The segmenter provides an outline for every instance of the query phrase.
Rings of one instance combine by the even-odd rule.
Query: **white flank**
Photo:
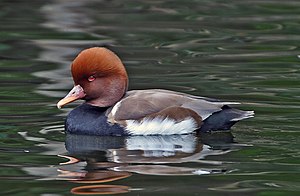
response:
[[[185,134],[190,133],[197,129],[197,124],[194,119],[190,118],[187,118],[182,121],[178,122],[177,122],[172,119],[167,118],[163,119],[158,117],[157,118],[151,119],[146,119],[142,121],[130,120],[126,120],[127,125],[126,129],[130,134],[135,135],[166,135],[181,134]]]
[[[241,120],[250,118],[254,117],[254,113],[255,115],[254,111],[245,111],[241,116],[230,120],[233,121],[240,121]]]

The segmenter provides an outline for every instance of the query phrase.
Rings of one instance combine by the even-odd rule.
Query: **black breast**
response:
[[[107,118],[105,115],[106,110],[108,109],[107,107],[103,108],[89,105],[90,104],[82,104],[70,112],[65,122],[65,130],[70,133],[76,134],[93,135],[128,135],[128,134],[123,128],[116,124],[112,125],[107,122]]]

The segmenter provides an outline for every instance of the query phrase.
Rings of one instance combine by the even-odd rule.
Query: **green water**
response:
[[[299,117],[300,81],[300,60],[298,56],[300,52],[300,2],[295,0],[241,1],[236,0],[146,1],[127,0],[123,1],[66,1],[7,1],[0,1],[0,161],[0,195],[69,195],[87,192],[100,193],[118,193],[122,195],[257,195],[261,196],[274,195],[300,195]],[[62,110],[56,109],[56,102],[65,95],[72,85],[69,70],[69,64],[79,51],[88,47],[106,45],[116,52],[124,62],[130,76],[130,89],[163,88],[230,101],[237,101],[243,103],[239,108],[256,112],[255,118],[241,122],[234,126],[231,133],[204,134],[199,136],[191,135],[186,136],[110,138],[65,136],[63,126],[64,118],[71,109],[79,103],[75,103]],[[98,187],[85,188],[90,185]]]

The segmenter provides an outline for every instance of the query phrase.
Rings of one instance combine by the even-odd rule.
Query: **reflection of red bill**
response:
[[[85,175],[83,176],[80,177],[82,178],[73,181],[72,179],[72,182],[81,183],[101,183],[114,181],[129,177],[130,175],[131,177],[131,173],[127,172],[119,172],[113,171],[103,170],[101,171],[93,171],[85,173]]]
[[[56,170],[60,173],[58,176],[60,180],[66,180],[78,183],[87,183],[85,184],[92,183],[102,183],[114,181],[129,177],[133,174],[130,173],[125,171],[110,171],[106,170],[98,171],[89,171],[91,172],[84,171],[86,172],[80,171],[82,172],[64,170],[62,169],[60,169]]]
[[[68,159],[69,161],[61,163],[58,164],[60,165],[66,165],[73,164],[78,162],[80,161],[76,158],[65,155],[57,155],[57,156]]]
[[[71,193],[81,195],[87,195],[104,194],[116,194],[125,193],[129,192],[130,187],[126,186],[116,185],[91,185],[89,186],[82,186],[71,189]]]

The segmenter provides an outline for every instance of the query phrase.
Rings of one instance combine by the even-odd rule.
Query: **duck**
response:
[[[153,135],[167,135],[188,134],[196,132],[206,132],[228,130],[238,121],[254,117],[254,111],[244,111],[230,107],[240,103],[223,101],[216,99],[193,95],[185,93],[162,89],[128,90],[129,79],[125,67],[119,57],[112,51],[105,47],[93,47],[81,51],[71,64],[71,72],[74,82],[74,86],[66,96],[57,103],[57,107],[61,108],[67,104],[77,100],[84,100],[84,102],[71,111],[67,116],[65,122],[65,129],[67,133],[75,134],[108,136]]]

